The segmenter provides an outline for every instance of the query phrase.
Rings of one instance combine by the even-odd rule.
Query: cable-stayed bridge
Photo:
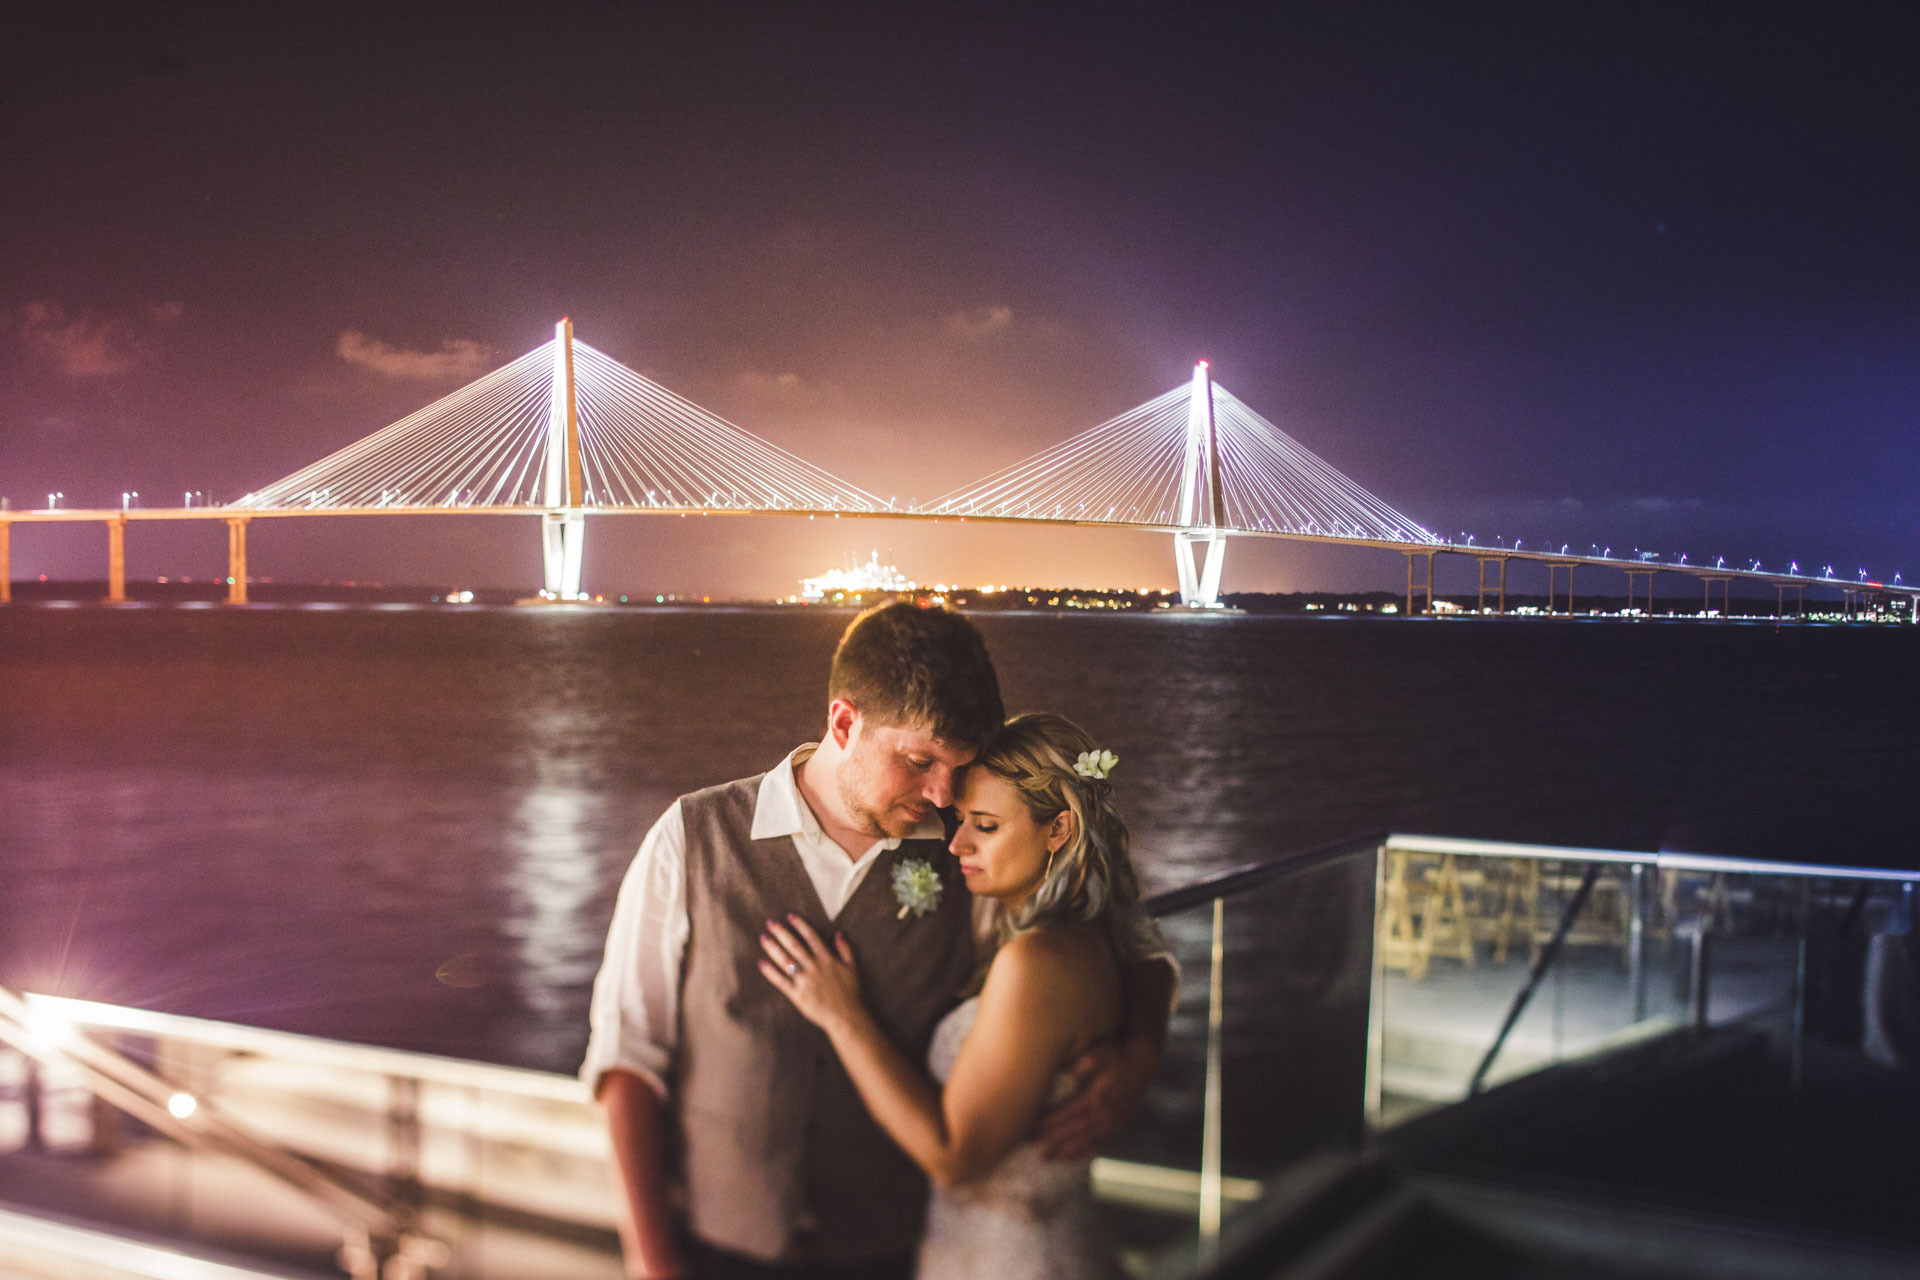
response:
[[[1783,612],[1785,592],[1820,586],[1856,598],[1902,595],[1913,618],[1920,588],[1799,573],[1747,569],[1448,543],[1360,486],[1218,384],[1203,361],[1189,382],[967,487],[915,508],[900,508],[728,422],[579,341],[563,318],[553,340],[391,425],[225,506],[104,510],[45,509],[0,511],[0,603],[8,599],[11,524],[99,520],[109,532],[109,601],[125,599],[124,536],[129,521],[165,519],[223,520],[229,529],[229,600],[246,601],[246,526],[253,518],[486,513],[539,517],[546,599],[580,600],[588,514],[769,514],[1117,527],[1171,535],[1181,596],[1192,607],[1216,606],[1228,540],[1253,537],[1395,550],[1406,556],[1408,611],[1421,591],[1432,610],[1436,556],[1457,553],[1479,561],[1479,601],[1504,613],[1508,564],[1517,559],[1547,566],[1549,612],[1563,580],[1571,614],[1574,570],[1589,567],[1625,572],[1630,608],[1643,582],[1649,607],[1655,573],[1681,573],[1702,582],[1705,612],[1717,585],[1728,602],[1733,581],[1748,580],[1774,586]]]
[[[570,320],[561,320],[554,340],[384,429],[231,504],[226,510],[258,515],[487,512],[542,515],[546,594],[561,601],[581,596],[585,514],[617,511],[878,514],[887,507],[878,498],[746,432],[573,338]]]
[[[1283,536],[1375,546],[1438,548],[1441,540],[1348,479],[1213,382],[1207,362],[1198,364],[1190,384],[1175,389],[976,484],[949,494],[922,508],[922,514],[1005,520],[1125,525],[1173,533],[1181,595],[1188,604],[1212,605],[1218,598],[1226,538],[1235,535]]]

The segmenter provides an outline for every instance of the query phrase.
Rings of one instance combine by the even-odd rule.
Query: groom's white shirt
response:
[[[677,800],[648,831],[621,884],[590,1006],[590,1039],[579,1077],[593,1089],[607,1070],[622,1069],[646,1079],[663,1099],[667,1095],[677,1043],[679,984],[689,930],[685,888],[685,828]],[[788,835],[829,918],[836,918],[879,856],[901,844],[900,838],[879,839],[856,861],[826,835],[800,793],[793,768],[811,755],[814,743],[797,749],[764,776],[757,791],[751,836],[755,841]],[[909,838],[944,840],[944,830],[937,815],[930,815]]]

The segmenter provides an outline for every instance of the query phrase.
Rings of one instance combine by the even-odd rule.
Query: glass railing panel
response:
[[[1785,1031],[1790,1014],[1798,963],[1802,881],[1781,877],[1682,869],[1668,872],[1669,890],[1688,948],[1701,948],[1697,1020],[1705,1026],[1741,1023]]]
[[[1872,1019],[1869,985],[1913,930],[1912,892],[1906,882],[1884,878],[1684,870],[1673,872],[1688,945],[1704,934],[1699,1019],[1703,1026],[1741,1025],[1759,1029],[1787,1045],[1810,1041],[1865,1045]]]
[[[1211,900],[1160,917],[1159,924],[1180,968],[1180,986],[1159,1071],[1130,1129],[1103,1151],[1093,1167],[1094,1195],[1130,1272],[1137,1272],[1146,1258],[1193,1244],[1199,1239],[1204,1159],[1206,1154],[1209,1017],[1215,906]],[[1223,925],[1232,904],[1222,906]]]
[[[1564,952],[1544,977],[1491,1074],[1535,1072],[1537,1086],[1406,1123],[1384,1135],[1379,1148],[1396,1168],[1550,1192],[1588,1204],[1658,1204],[1677,1219],[1692,1213],[1908,1250],[1920,1248],[1920,1222],[1911,1211],[1912,1138],[1920,1129],[1920,944],[1908,873],[1804,864],[1769,870],[1760,862],[1667,853],[1642,863],[1637,930],[1632,867],[1600,866],[1579,912],[1566,913],[1588,875],[1580,858],[1540,859],[1541,904],[1570,919]],[[1443,983],[1467,981],[1465,960],[1434,961],[1421,981],[1388,981],[1385,1025],[1409,1029],[1433,1021]],[[1624,921],[1624,942],[1608,935]]]
[[[1096,1190],[1125,1220],[1122,1237],[1148,1245],[1198,1233],[1202,1248],[1217,1225],[1259,1196],[1267,1179],[1305,1157],[1332,1147],[1357,1151],[1366,1130],[1364,1113],[1376,848],[1363,843],[1323,863],[1194,903],[1159,919],[1181,969],[1182,984],[1160,1073],[1133,1128],[1096,1164]],[[1141,1221],[1141,1213],[1158,1213],[1159,1223]]]
[[[1365,1137],[1364,1094],[1372,981],[1372,949],[1368,942],[1376,874],[1376,854],[1371,851],[1254,888],[1227,902],[1225,1015],[1222,1053],[1224,1142],[1223,1163],[1228,1173],[1258,1178],[1329,1147],[1357,1149]]]
[[[1336,918],[1346,889],[1364,890],[1364,877],[1278,880],[1170,915],[1165,924],[1185,969],[1185,996],[1146,1134],[1133,1140],[1132,1152],[1186,1171],[1217,1156],[1223,1174],[1287,1200],[1313,1181],[1285,1175],[1313,1143],[1343,1144],[1341,1118],[1314,1131],[1286,1097],[1311,1098],[1316,1062],[1352,1085],[1358,1061],[1363,1111],[1380,1131],[1370,1153],[1397,1174],[1462,1174],[1540,1189],[1739,1214],[1746,1196],[1757,1219],[1920,1241],[1920,1221],[1866,1171],[1911,1163],[1910,1136],[1920,1124],[1920,961],[1913,885],[1897,876],[1824,875],[1812,867],[1771,871],[1703,855],[1535,847],[1417,837],[1389,837],[1374,866],[1373,941],[1363,1055],[1325,1050],[1352,1041],[1341,995],[1354,980],[1323,946],[1341,931],[1288,914],[1315,904]],[[1219,1137],[1207,1143],[1209,950],[1219,920],[1225,1014],[1218,1037]],[[1909,1047],[1871,1056],[1873,985],[1908,983],[1885,1022]],[[1208,1257],[1205,1213],[1200,1226],[1161,1258]],[[1825,1130],[1865,1119],[1840,1142]],[[1230,1240],[1235,1201],[1221,1197]],[[1466,1108],[1478,1076],[1485,1103]],[[1834,1181],[1811,1170],[1833,1160]],[[1868,977],[1876,958],[1891,977]]]
[[[1685,1018],[1687,951],[1676,940],[1673,916],[1663,903],[1655,864],[1601,851],[1585,857],[1549,856],[1555,852],[1468,842],[1395,838],[1382,856],[1380,906],[1376,927],[1380,972],[1375,1028],[1378,1047],[1378,1124],[1383,1128],[1556,1063],[1605,1051],[1630,1039],[1680,1025]]]

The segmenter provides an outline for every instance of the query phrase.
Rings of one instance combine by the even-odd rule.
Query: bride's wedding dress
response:
[[[1037,1142],[1020,1144],[986,1176],[958,1189],[932,1191],[916,1280],[1113,1280],[1121,1274],[1092,1210],[1089,1161],[1046,1161]],[[978,1012],[977,996],[958,1005],[935,1029],[929,1046],[929,1068],[936,1079],[945,1084]],[[1075,1082],[1069,1073],[1056,1080],[1053,1104],[1071,1095]]]

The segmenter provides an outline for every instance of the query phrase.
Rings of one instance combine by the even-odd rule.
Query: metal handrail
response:
[[[1382,831],[1374,831],[1283,854],[1271,859],[1243,864],[1148,898],[1143,905],[1149,915],[1159,918],[1209,903],[1215,899],[1232,897],[1265,884],[1322,867],[1357,853],[1380,849],[1385,842],[1395,839]]]
[[[258,1137],[199,1100],[186,1110],[174,1110],[173,1101],[183,1095],[166,1081],[119,1052],[76,1035],[65,1043],[50,1043],[38,1027],[34,1009],[23,994],[0,985],[0,1043],[44,1065],[68,1065],[79,1071],[89,1091],[106,1103],[189,1148],[237,1157],[306,1196],[343,1226],[347,1238],[338,1258],[349,1275],[420,1275],[444,1256],[444,1245],[418,1233],[407,1206],[348,1181],[286,1149]]]
[[[1383,843],[1391,851],[1592,863],[1640,864],[1661,870],[1834,879],[1867,880],[1901,883],[1920,882],[1920,868],[1865,867],[1778,861],[1673,851],[1639,851],[1585,848],[1413,834],[1387,834]]]
[[[341,1068],[369,1075],[402,1076],[429,1084],[479,1089],[542,1101],[570,1103],[591,1101],[590,1091],[577,1078],[525,1068],[368,1045],[75,998],[24,993],[30,1009],[44,1009],[78,1025],[139,1035],[174,1037],[233,1052],[271,1057],[293,1057],[311,1065]]]
[[[1216,897],[1230,897],[1275,879],[1310,870],[1374,846],[1390,851],[1591,863],[1638,864],[1664,870],[1866,880],[1901,883],[1920,882],[1920,869],[1879,868],[1791,862],[1672,851],[1644,851],[1553,845],[1407,833],[1391,833],[1377,829],[1257,861],[1245,863],[1147,898],[1144,905],[1150,916],[1161,917],[1204,904]]]

